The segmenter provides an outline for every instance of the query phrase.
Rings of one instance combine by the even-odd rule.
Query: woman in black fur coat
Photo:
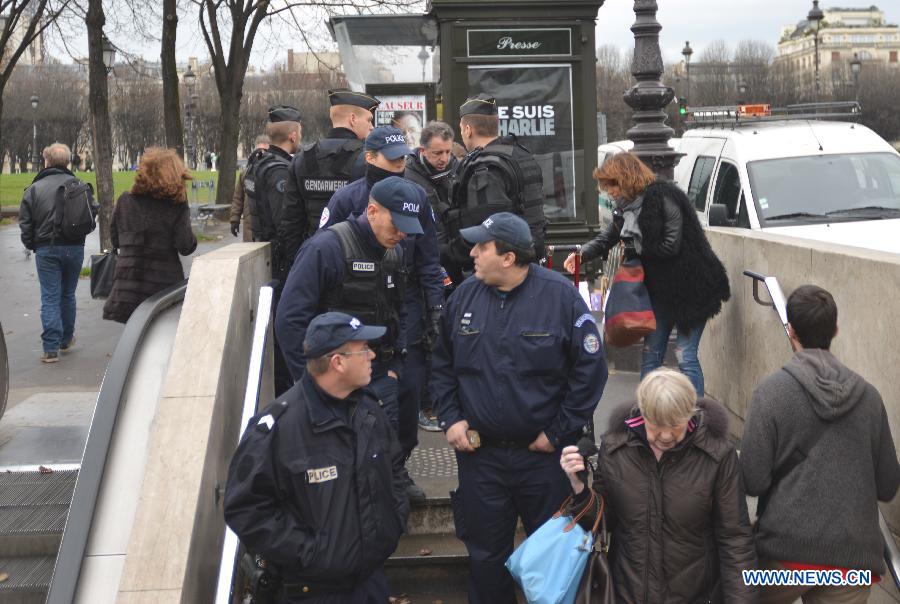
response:
[[[607,252],[620,241],[625,241],[627,258],[639,257],[645,270],[645,282],[657,322],[657,330],[645,337],[642,357],[641,378],[662,365],[671,331],[677,327],[676,352],[679,368],[691,381],[700,397],[704,392],[703,375],[698,356],[699,342],[707,320],[717,314],[730,295],[729,283],[723,266],[709,245],[692,205],[684,192],[671,182],[657,179],[651,170],[630,152],[611,156],[593,175],[599,186],[616,204],[612,222],[582,248],[581,255],[584,261],[607,257]],[[565,269],[574,271],[574,252],[566,259]]]

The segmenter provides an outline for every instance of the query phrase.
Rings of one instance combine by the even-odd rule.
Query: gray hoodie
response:
[[[891,500],[900,484],[900,470],[883,402],[875,388],[824,349],[810,349],[797,352],[783,368],[765,378],[755,391],[750,404],[741,445],[741,466],[747,494],[768,496],[768,505],[756,528],[756,545],[760,559],[806,563],[854,569],[868,569],[883,575],[885,570],[882,554],[884,545],[878,526],[877,501]],[[772,476],[796,449],[806,447],[811,440],[811,430],[824,430],[805,460],[798,464],[776,485],[772,486]]]

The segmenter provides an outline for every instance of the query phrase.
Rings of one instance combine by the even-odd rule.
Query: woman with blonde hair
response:
[[[116,204],[111,226],[111,236],[113,247],[119,250],[112,289],[103,309],[103,318],[125,323],[139,304],[152,295],[185,279],[179,255],[189,255],[196,249],[197,241],[192,231],[185,182],[192,178],[175,150],[152,147],[145,150],[141,158],[132,188],[120,196]]]
[[[656,330],[645,337],[642,357],[641,378],[662,365],[671,332],[677,326],[676,349],[679,369],[689,377],[699,397],[704,395],[704,382],[698,354],[699,342],[707,320],[718,313],[723,302],[731,296],[725,269],[708,243],[693,206],[683,191],[672,182],[658,179],[650,169],[631,153],[620,153],[609,158],[593,174],[601,191],[605,191],[616,207],[613,213],[613,221],[582,247],[581,254],[583,262],[606,257],[609,250],[621,241],[625,243],[625,259],[639,258],[644,268],[646,285],[656,320]],[[565,268],[571,273],[574,269],[574,252],[565,260]]]
[[[736,452],[728,436],[728,415],[723,405],[709,398],[697,399],[693,385],[684,374],[663,367],[648,374],[637,388],[637,403],[630,402],[613,411],[608,432],[603,435],[591,489],[604,498],[611,545],[609,552],[610,570],[618,604],[651,602],[673,604],[756,602],[756,591],[743,583],[742,571],[754,569],[757,561]],[[570,511],[576,514],[589,502],[589,492],[577,473],[586,469],[577,447],[564,447],[560,463],[576,494]],[[591,530],[599,503],[579,521],[584,528]]]

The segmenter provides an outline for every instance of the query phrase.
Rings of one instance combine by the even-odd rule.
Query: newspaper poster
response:
[[[418,148],[422,130],[427,120],[426,109],[426,95],[399,95],[397,96],[379,96],[381,103],[376,111],[375,120],[375,126],[393,125],[402,130],[406,138],[407,145],[412,149]]]

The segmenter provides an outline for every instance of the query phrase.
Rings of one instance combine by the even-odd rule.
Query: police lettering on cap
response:
[[[294,107],[283,105],[278,105],[269,108],[268,112],[269,120],[271,123],[288,121],[295,122],[301,122],[301,117],[300,112]]]
[[[381,326],[365,326],[356,318],[348,314],[337,312],[329,312],[317,316],[309,323],[304,341],[305,358],[310,359],[317,358],[335,350],[347,342],[352,341],[368,341],[378,339],[386,333],[386,328]]]
[[[413,153],[406,143],[406,139],[402,130],[392,126],[379,126],[371,131],[366,138],[365,143],[365,149],[371,151],[376,151],[380,153],[390,160],[394,160]]]
[[[337,90],[329,90],[328,93],[329,102],[331,106],[340,105],[351,105],[360,107],[374,113],[380,103],[378,99],[369,95],[345,89],[339,89]]]
[[[502,241],[514,247],[522,249],[530,249],[533,244],[532,236],[529,226],[521,217],[509,212],[502,212],[491,215],[480,225],[459,230],[461,236],[467,241],[474,244],[497,240]]]
[[[423,234],[419,216],[420,210],[427,201],[425,191],[419,185],[397,176],[391,176],[373,185],[370,195],[377,203],[390,211],[393,223],[395,228],[407,235]]]
[[[460,107],[460,117],[468,115],[497,115],[497,102],[495,98],[482,93],[466,100]]]

